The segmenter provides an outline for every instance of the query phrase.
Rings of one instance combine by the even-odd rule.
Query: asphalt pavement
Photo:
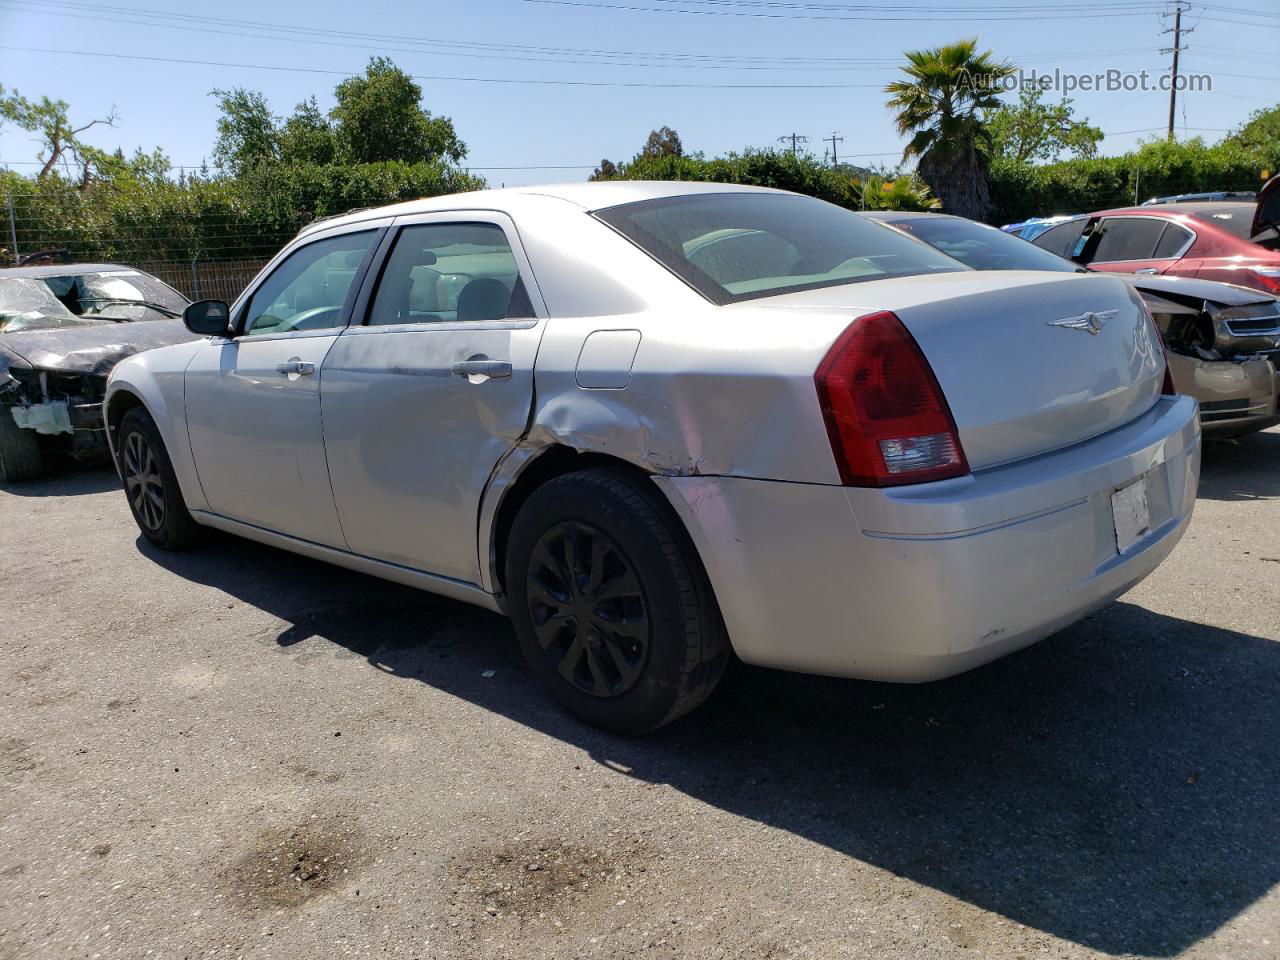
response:
[[[1105,955],[1247,959],[1280,958],[1280,430],[1206,448],[1198,510],[1187,536],[1157,573],[1112,606],[1040,645],[953,680],[910,687],[806,677],[737,666],[705,708],[648,739],[620,740],[575,723],[545,697],[522,665],[508,623],[490,613],[225,536],[183,554],[159,553],[140,540],[111,470],[83,467],[0,495],[0,960],[47,958],[794,958],[1075,958]]]

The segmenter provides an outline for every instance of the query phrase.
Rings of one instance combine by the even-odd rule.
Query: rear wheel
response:
[[[193,519],[187,509],[169,458],[154,421],[142,407],[135,407],[127,412],[121,420],[116,440],[117,457],[129,507],[143,535],[153,544],[164,549],[177,549],[193,544],[201,538],[202,529]]]
[[[43,458],[34,432],[19,427],[13,418],[9,408],[0,406],[0,483],[19,482],[37,478],[43,474]]]
[[[505,581],[510,609],[522,650],[533,672],[569,711],[589,723],[621,734],[636,735],[663,725],[698,706],[712,692],[728,660],[728,643],[720,614],[700,562],[673,514],[648,482],[621,470],[588,470],[557,477],[533,493],[517,515],[509,539]]]

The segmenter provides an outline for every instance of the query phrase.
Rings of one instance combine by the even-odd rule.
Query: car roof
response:
[[[36,265],[0,268],[0,279],[9,278],[40,278],[54,276],[75,276],[93,273],[126,271],[136,273],[143,272],[131,267],[117,264],[101,263],[76,263],[71,264]]]
[[[891,223],[923,218],[944,219],[967,219],[953,215],[922,211],[886,211],[859,211],[862,215],[868,218]]]
[[[327,229],[376,217],[408,215],[462,209],[494,209],[507,212],[529,198],[548,197],[565,201],[590,212],[633,202],[697,194],[749,193],[788,194],[788,191],[745,185],[704,182],[617,180],[538,185],[455,193],[353,211],[347,214],[319,219],[303,228],[300,235],[321,228]]]
[[[1228,212],[1251,216],[1256,207],[1256,203],[1231,201],[1208,201],[1198,202],[1119,208],[1097,212],[1089,216],[1106,216],[1122,214],[1127,215],[1132,214],[1146,216],[1169,217],[1191,215],[1206,213],[1219,213]]]

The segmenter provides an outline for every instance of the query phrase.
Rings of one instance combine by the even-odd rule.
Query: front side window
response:
[[[341,325],[344,305],[361,263],[375,240],[377,231],[367,230],[331,237],[308,244],[288,256],[254,292],[248,305],[243,330],[246,334],[284,333],[303,330],[322,329]]]
[[[410,323],[469,322],[533,318],[533,311],[511,248],[503,229],[492,222],[415,224],[402,228],[384,267],[367,321],[371,325]]]
[[[803,290],[894,277],[961,271],[967,268],[925,244],[896,233],[844,209],[812,198],[787,194],[732,193],[691,195],[636,202],[595,211],[596,217],[613,227],[714,303],[723,304]]]
[[[905,230],[974,269],[983,270],[1041,270],[1072,272],[1082,270],[1076,264],[1052,254],[1023,239],[995,228],[964,219],[944,217],[922,217],[893,222],[893,226]]]

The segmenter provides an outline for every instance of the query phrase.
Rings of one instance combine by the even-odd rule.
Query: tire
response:
[[[9,407],[0,407],[0,483],[10,483],[31,480],[42,476],[44,471],[43,460],[36,436],[33,431],[20,428],[14,420]]]
[[[569,712],[589,724],[623,735],[638,735],[656,729],[699,706],[714,689],[730,656],[727,635],[709,583],[691,542],[671,509],[647,480],[618,469],[576,471],[553,479],[532,494],[516,515],[508,541],[505,586],[518,640],[531,670]]]
[[[134,407],[125,414],[119,425],[116,442],[117,459],[130,509],[143,536],[152,544],[165,550],[180,549],[202,540],[203,529],[193,520],[187,508],[166,450],[155,423],[143,407]]]

